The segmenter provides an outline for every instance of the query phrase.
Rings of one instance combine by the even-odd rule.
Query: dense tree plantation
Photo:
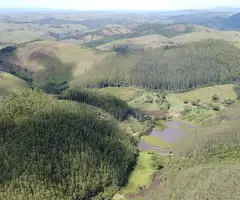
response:
[[[208,39],[200,42],[195,42],[179,45],[171,45],[156,49],[149,49],[136,53],[131,53],[127,55],[123,55],[109,56],[106,60],[92,68],[73,82],[75,85],[79,84],[84,86],[93,87],[102,87],[118,85],[131,85],[151,89],[178,90],[186,90],[206,85],[231,83],[240,81],[240,50],[225,41]]]
[[[66,100],[58,100],[37,90],[29,90],[16,91],[0,100],[0,175],[0,199],[9,200],[18,199],[31,200],[35,199],[58,200],[110,199],[116,192],[120,186],[124,185],[127,179],[128,175],[134,167],[137,154],[136,144],[132,138],[120,130],[115,125],[96,117],[97,115],[90,111],[86,105]]]
[[[86,89],[69,89],[60,96],[60,98],[85,103],[101,108],[106,111],[113,115],[115,117],[120,120],[124,120],[132,111],[131,109],[126,102],[114,96],[110,95],[102,94],[96,91],[90,91]]]

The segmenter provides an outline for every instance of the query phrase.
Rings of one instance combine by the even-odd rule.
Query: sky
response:
[[[219,7],[240,7],[240,0],[0,0],[0,8],[48,8],[63,9],[86,10],[171,10],[192,9],[212,8]]]

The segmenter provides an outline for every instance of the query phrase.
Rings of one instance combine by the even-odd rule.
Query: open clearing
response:
[[[219,85],[206,87],[193,90],[188,92],[182,93],[171,93],[167,95],[167,98],[170,104],[171,104],[170,111],[176,112],[180,112],[184,107],[185,106],[184,101],[186,100],[190,102],[194,100],[199,99],[201,103],[208,103],[212,102],[212,98],[215,94],[219,97],[220,101],[227,99],[231,99],[233,100],[237,98],[237,96],[235,92],[234,91],[234,85],[232,84],[227,84],[225,85]]]
[[[151,183],[154,172],[156,171],[153,166],[152,154],[148,154],[147,152],[140,152],[137,162],[137,164],[135,168],[130,177],[127,185],[122,191],[123,194],[134,194],[138,192],[140,186],[141,187],[149,187]]]
[[[16,56],[22,66],[23,66],[30,71],[33,72],[33,80],[35,85],[40,86],[48,82],[53,82],[58,84],[63,82],[72,80],[75,77],[83,73],[87,70],[91,68],[94,64],[98,62],[111,53],[104,53],[91,49],[83,49],[79,46],[71,44],[61,42],[51,41],[38,41],[36,42],[29,43],[17,49]]]
[[[40,41],[36,42],[30,43],[23,47],[18,49],[17,54],[18,57],[23,64],[26,64],[33,72],[34,70],[39,68],[31,65],[33,61],[35,65],[38,58],[39,57],[35,57],[35,59],[31,59],[31,55],[36,55],[37,53],[46,52],[55,56],[61,63],[68,64],[74,64],[75,66],[73,73],[73,76],[76,76],[82,73],[86,70],[90,68],[91,68],[94,63],[99,61],[109,54],[99,52],[91,49],[82,49],[81,47],[71,44],[61,42],[49,41]],[[40,57],[39,59],[44,59],[44,57]]]
[[[26,82],[10,74],[4,72],[0,72],[0,96],[6,95],[7,94],[12,91],[16,89],[24,88],[28,86],[27,85]]]
[[[115,96],[125,101],[130,101],[138,97],[143,94],[143,90],[137,88],[129,87],[104,87],[106,88],[99,89],[99,91],[106,94],[110,94]]]

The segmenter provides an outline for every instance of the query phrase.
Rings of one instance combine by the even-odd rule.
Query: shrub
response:
[[[193,101],[191,102],[193,106],[197,106],[197,102],[195,100],[191,100]]]
[[[188,100],[184,100],[183,102],[184,104],[188,104],[190,102]]]
[[[225,106],[229,106],[232,105],[235,101],[230,99],[226,100],[225,100],[221,103],[224,104]]]
[[[219,101],[219,98],[215,93],[212,97],[212,101],[215,102]]]
[[[183,110],[181,112],[182,115],[185,115],[192,111],[192,108],[189,106],[185,106]]]
[[[213,110],[218,111],[220,110],[220,107],[218,105],[214,105],[212,108]]]

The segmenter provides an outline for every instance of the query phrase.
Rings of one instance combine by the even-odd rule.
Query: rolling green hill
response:
[[[42,87],[47,84],[61,84],[69,81],[80,74],[84,73],[88,69],[92,67],[94,63],[98,62],[111,53],[104,53],[100,52],[90,49],[83,49],[78,46],[66,43],[51,41],[37,41],[17,46],[17,50],[13,49],[8,55],[3,54],[1,57],[4,61],[5,65],[0,64],[1,70],[8,72],[10,71],[19,75],[19,71],[32,80],[32,84],[35,86]]]
[[[224,41],[218,40],[203,40],[205,41],[196,42],[180,45],[169,45],[161,48],[153,49],[149,49],[142,51],[125,55],[118,55],[109,57],[101,63],[96,65],[85,73],[75,78],[71,83],[74,86],[79,86],[98,87],[131,85],[143,88],[173,90],[184,90],[198,87],[210,84],[224,84],[239,81],[240,73],[239,69],[240,59],[239,49]]]
[[[137,153],[134,140],[128,135],[117,127],[115,123],[111,123],[98,117],[99,114],[88,106],[84,104],[63,100],[57,100],[53,97],[38,91],[23,90],[11,94],[7,97],[0,100],[0,123],[1,127],[0,142],[0,147],[1,151],[0,156],[1,163],[0,170],[1,174],[0,179],[0,199],[8,200],[15,199],[24,199],[29,200],[42,198],[46,199],[57,200],[88,199],[110,199],[122,185],[126,182],[128,175],[134,166]]]

